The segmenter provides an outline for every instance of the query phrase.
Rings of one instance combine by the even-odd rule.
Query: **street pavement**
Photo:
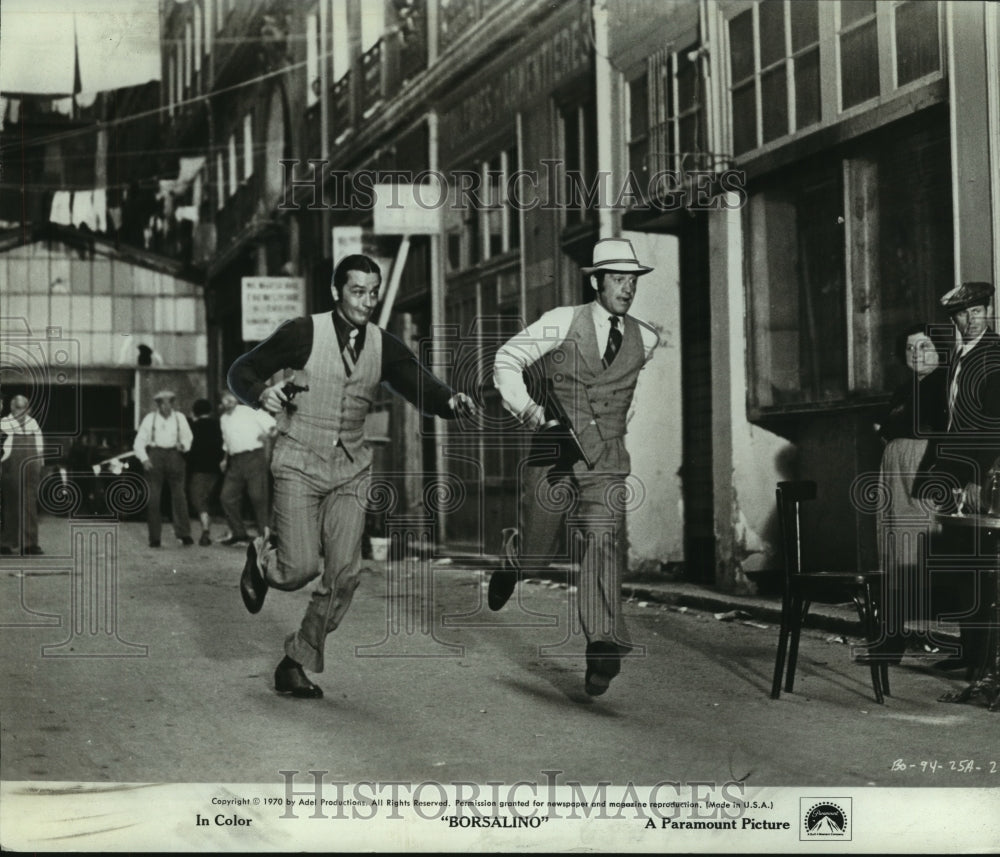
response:
[[[891,671],[892,696],[880,707],[873,700],[868,669],[850,663],[849,610],[829,607],[803,636],[795,693],[769,699],[777,632],[775,599],[729,597],[705,588],[668,581],[632,584],[625,609],[633,638],[646,649],[628,658],[604,697],[583,693],[584,640],[574,628],[570,603],[576,591],[557,575],[521,584],[518,598],[497,614],[485,607],[485,584],[494,559],[467,556],[390,564],[369,561],[345,623],[328,639],[326,671],[311,677],[325,690],[323,700],[297,700],[276,694],[271,681],[285,635],[297,626],[309,593],[270,591],[260,614],[248,615],[238,594],[243,548],[181,546],[166,533],[162,549],[147,548],[145,524],[74,525],[66,519],[44,518],[42,524],[43,557],[3,557],[0,563],[0,779],[96,782],[276,782],[280,771],[328,771],[327,780],[544,782],[548,770],[578,782],[743,781],[750,786],[994,786],[1000,783],[999,717],[979,704],[952,705],[936,701],[941,693],[964,686],[964,674],[934,671],[931,660],[909,656]]]

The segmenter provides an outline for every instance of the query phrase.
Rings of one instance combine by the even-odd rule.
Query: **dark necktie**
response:
[[[355,368],[357,359],[357,353],[355,347],[355,343],[358,332],[358,328],[352,328],[349,334],[342,353],[346,375],[350,377]]]
[[[606,368],[611,365],[621,347],[622,341],[622,333],[619,328],[620,320],[617,316],[610,316],[609,318],[611,325],[607,343],[603,357],[603,363]]]

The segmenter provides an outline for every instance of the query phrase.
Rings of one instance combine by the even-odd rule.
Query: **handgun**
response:
[[[286,400],[282,402],[282,406],[289,413],[293,413],[297,410],[297,406],[292,401],[297,394],[301,392],[306,392],[310,389],[308,384],[304,385],[299,385],[291,381],[289,381],[282,386],[282,392],[285,396]]]

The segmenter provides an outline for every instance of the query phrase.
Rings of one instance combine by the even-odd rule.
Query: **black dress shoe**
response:
[[[286,657],[278,666],[275,671],[274,681],[276,692],[289,694],[298,698],[322,698],[323,694],[321,688],[310,681],[303,672],[301,665]]]
[[[183,546],[193,546],[194,542],[193,538],[189,536],[185,536],[180,539]]]
[[[620,671],[620,650],[616,644],[600,641],[587,644],[586,657],[587,664],[585,678],[585,690],[588,695],[595,696],[601,695],[607,691],[611,681]]]
[[[519,572],[513,567],[511,556],[512,542],[516,534],[516,530],[509,528],[503,530],[503,541],[500,551],[502,559],[501,569],[496,571],[491,575],[488,587],[488,605],[491,610],[498,611],[505,605],[513,593],[519,580]]]
[[[501,569],[493,572],[490,578],[488,589],[488,605],[491,610],[498,611],[505,605],[515,590],[518,580],[518,572],[507,569]]]
[[[246,559],[240,582],[240,592],[247,610],[252,614],[256,614],[261,610],[268,587],[258,563],[257,549],[253,540],[247,547]]]

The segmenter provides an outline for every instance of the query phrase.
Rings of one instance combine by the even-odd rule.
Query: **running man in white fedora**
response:
[[[582,268],[595,292],[593,302],[551,309],[497,350],[493,379],[507,410],[530,428],[537,429],[522,475],[519,528],[504,529],[502,568],[491,575],[488,594],[489,608],[499,611],[512,595],[522,574],[530,567],[542,568],[554,559],[571,560],[573,539],[585,539],[578,590],[580,623],[587,640],[585,690],[590,696],[603,694],[620,669],[621,656],[633,648],[620,607],[622,574],[625,566],[625,481],[631,470],[624,440],[627,419],[639,373],[659,343],[654,328],[628,314],[636,293],[638,278],[654,270],[638,262],[630,240],[614,238],[598,241],[593,252],[593,266]],[[574,519],[574,532],[559,540],[569,515]],[[565,541],[565,555],[557,557],[559,541]]]

